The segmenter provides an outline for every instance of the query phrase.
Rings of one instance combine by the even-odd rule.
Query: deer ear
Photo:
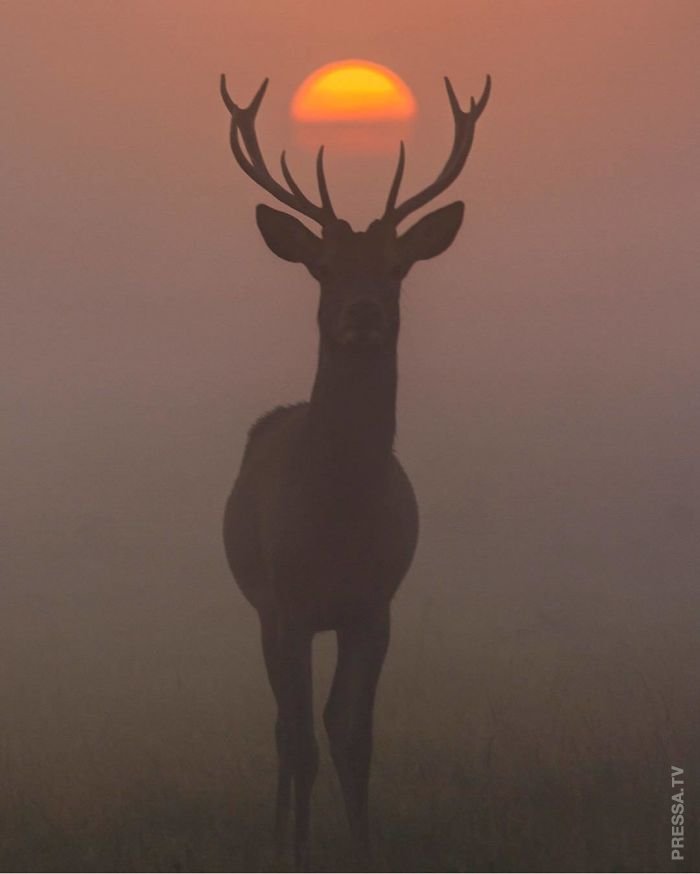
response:
[[[276,210],[263,204],[259,204],[256,209],[256,218],[258,227],[267,245],[274,254],[287,261],[304,263],[309,269],[317,262],[321,251],[322,241],[298,219],[284,212]]]
[[[403,268],[406,273],[416,261],[430,259],[444,252],[454,240],[462,222],[464,211],[464,202],[458,201],[441,208],[423,217],[403,234],[398,238],[399,256]]]

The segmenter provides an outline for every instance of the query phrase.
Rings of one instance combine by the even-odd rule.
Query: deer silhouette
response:
[[[355,850],[362,859],[369,856],[368,790],[375,692],[389,642],[391,600],[412,562],[418,535],[418,511],[413,489],[392,448],[395,438],[400,286],[414,262],[439,256],[453,241],[462,223],[464,204],[456,201],[425,216],[399,236],[397,224],[445,190],[458,177],[469,155],[477,121],[490,98],[490,77],[479,100],[463,112],[448,78],[444,80],[454,120],[454,141],[447,162],[433,183],[398,205],[397,201],[406,159],[403,142],[383,216],[358,233],[334,213],[325,178],[322,146],[315,163],[321,204],[310,201],[293,178],[282,151],[281,168],[287,187],[275,180],[266,167],[255,130],[255,120],[268,84],[266,78],[247,109],[235,105],[221,76],[221,94],[231,116],[230,145],[237,163],[249,177],[277,200],[321,226],[321,237],[292,215],[258,204],[256,220],[266,245],[281,259],[303,264],[320,285],[318,366],[309,402],[275,408],[252,426],[238,476],[224,512],[224,541],[230,568],[243,594],[258,612],[265,664],[277,706],[276,741],[279,758],[274,843],[280,853],[285,843],[293,792],[295,813],[294,858],[298,869],[307,866],[311,790],[319,766],[312,711],[312,639],[317,632],[332,630],[337,634],[337,664],[324,716],[332,759],[338,775]]]

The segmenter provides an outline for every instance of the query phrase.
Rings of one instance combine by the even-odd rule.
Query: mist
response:
[[[406,193],[423,186],[443,164],[453,131],[441,76],[448,74],[464,105],[493,76],[493,96],[479,126],[466,170],[441,201],[466,200],[465,225],[447,254],[412,269],[402,292],[397,452],[412,479],[421,511],[418,554],[393,606],[393,640],[379,692],[373,793],[384,865],[423,869],[668,870],[671,765],[697,775],[700,476],[698,191],[700,6],[692,2],[649,3],[461,2],[321,3],[84,3],[4,2],[0,11],[3,118],[2,433],[4,478],[0,659],[0,801],[4,822],[0,866],[7,870],[264,870],[274,785],[273,701],[263,667],[256,617],[232,581],[221,543],[221,518],[251,423],[272,406],[308,398],[315,367],[317,286],[303,268],[272,258],[255,227],[254,206],[271,200],[237,169],[228,148],[228,116],[217,89],[223,71],[234,99],[245,105],[266,75],[271,81],[258,126],[271,167],[284,147],[301,184],[311,190],[314,160],[289,122],[289,99],[308,72],[331,60],[363,56],[390,67],[411,86],[420,108],[407,142]],[[327,171],[336,209],[359,229],[380,214],[397,154],[328,150]],[[326,756],[315,792],[316,838],[324,870],[336,870],[332,844],[345,830],[335,778]],[[323,634],[316,642],[317,696],[324,700],[334,659],[334,640]],[[698,807],[686,818],[687,860],[696,851]]]

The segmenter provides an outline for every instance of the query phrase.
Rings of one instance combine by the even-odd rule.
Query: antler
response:
[[[282,151],[280,160],[282,173],[289,187],[289,191],[273,178],[267,168],[259,145],[255,128],[255,119],[268,85],[269,79],[264,80],[248,107],[244,108],[237,106],[231,98],[226,87],[226,77],[222,73],[220,84],[221,96],[231,115],[230,142],[232,152],[238,164],[250,178],[280,201],[323,226],[337,219],[328,193],[323,164],[323,145],[319,150],[316,163],[317,180],[321,201],[320,206],[311,201],[303,192],[293,178],[286,162],[285,152]],[[247,157],[241,146],[240,137],[248,153]]]
[[[403,174],[405,162],[405,151],[403,142],[401,142],[397,168],[390,190],[383,219],[397,225],[410,214],[443,192],[457,177],[465,165],[473,140],[476,123],[487,104],[491,88],[491,78],[487,75],[484,89],[477,103],[471,98],[469,111],[462,111],[449,78],[445,77],[445,83],[454,119],[455,130],[452,150],[442,170],[435,181],[397,207],[396,202]]]

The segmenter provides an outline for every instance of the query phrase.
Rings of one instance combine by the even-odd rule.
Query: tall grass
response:
[[[424,642],[420,658],[390,662],[378,707],[373,786],[373,815],[377,869],[391,871],[670,871],[670,765],[682,765],[687,775],[686,863],[673,870],[691,870],[697,856],[700,750],[693,732],[696,707],[687,697],[669,704],[669,688],[631,670],[624,676],[588,661],[567,670],[551,648],[549,661],[519,640],[516,660],[508,648],[500,660],[490,660],[488,676],[450,664],[439,641]],[[149,726],[144,722],[130,746],[117,744],[118,726],[103,725],[101,743],[88,735],[72,737],[72,752],[64,761],[27,757],[27,747],[3,750],[4,787],[0,797],[0,868],[9,871],[265,871],[274,867],[270,844],[274,767],[271,703],[262,688],[244,707],[241,700],[218,728],[188,718],[178,741],[148,748]],[[314,797],[313,867],[323,871],[352,870],[339,790],[322,740],[322,766]],[[322,640],[317,648],[319,703],[328,684],[332,662],[331,641]]]

